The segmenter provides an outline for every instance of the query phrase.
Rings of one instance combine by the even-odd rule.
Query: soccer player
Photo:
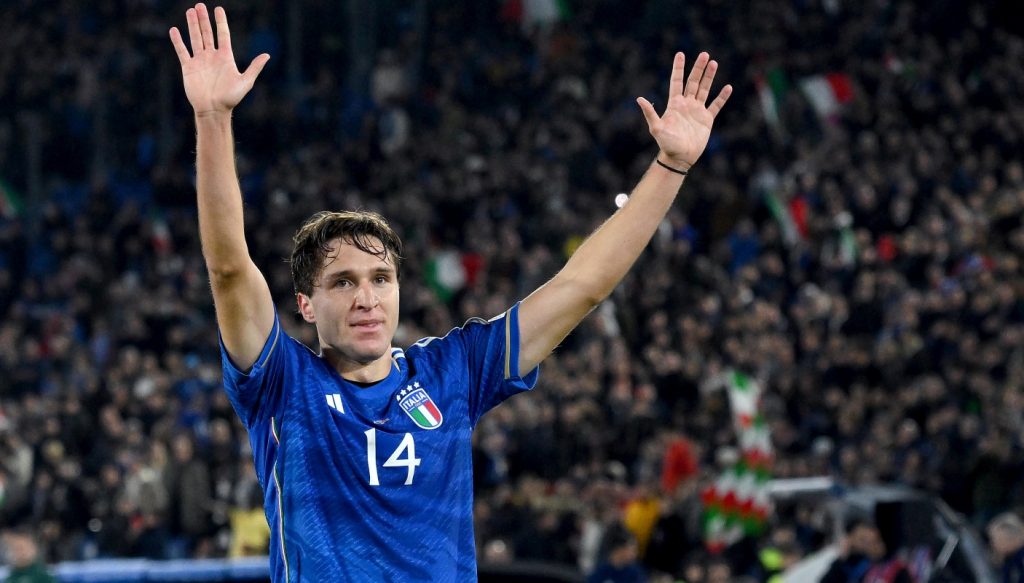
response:
[[[320,212],[308,220],[296,233],[291,261],[295,294],[300,315],[317,328],[319,355],[283,333],[268,285],[249,255],[243,230],[242,198],[234,164],[231,115],[270,58],[262,53],[240,74],[234,61],[226,13],[215,8],[216,32],[204,3],[186,12],[191,53],[176,28],[169,30],[197,127],[197,181],[200,234],[220,331],[226,392],[248,430],[272,535],[270,562],[274,582],[377,581],[475,581],[476,573],[472,515],[471,432],[482,415],[511,395],[534,387],[540,362],[615,287],[645,247],[707,143],[714,120],[732,92],[728,85],[706,106],[717,66],[705,52],[699,55],[685,83],[683,54],[674,56],[666,111],[659,117],[650,101],[637,99],[660,151],[624,206],[588,238],[557,275],[526,298],[488,321],[474,320],[440,338],[425,338],[404,350],[391,345],[398,321],[401,241],[380,215],[362,212]]]

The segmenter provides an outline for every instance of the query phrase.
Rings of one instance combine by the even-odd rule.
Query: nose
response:
[[[381,300],[373,288],[368,282],[365,282],[359,286],[355,295],[355,303],[357,308],[367,309],[371,309],[377,306]]]

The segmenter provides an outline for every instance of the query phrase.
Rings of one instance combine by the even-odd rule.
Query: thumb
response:
[[[265,53],[264,53],[257,56],[249,65],[242,75],[248,84],[252,85],[264,67],[270,59],[270,55]]]
[[[653,106],[648,100],[642,97],[638,97],[636,101],[641,109],[646,120],[650,130],[653,130],[654,126],[660,119]]]

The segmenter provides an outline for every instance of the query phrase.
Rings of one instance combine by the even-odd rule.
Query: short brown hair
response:
[[[377,256],[383,260],[390,259],[398,276],[400,272],[402,245],[401,240],[383,217],[377,213],[365,211],[347,211],[341,212],[321,211],[308,218],[293,236],[294,245],[290,260],[294,292],[311,296],[324,266],[324,261],[330,251],[330,242],[338,238],[364,252]]]

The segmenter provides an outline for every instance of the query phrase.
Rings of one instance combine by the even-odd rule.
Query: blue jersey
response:
[[[406,350],[392,348],[390,375],[369,388],[348,383],[323,359],[282,331],[278,318],[257,361],[247,373],[237,369],[221,347],[226,391],[234,408],[248,430],[271,533],[270,563],[273,582],[284,583],[340,581],[476,581],[473,515],[471,432],[482,415],[511,395],[534,387],[538,370],[519,376],[518,304],[491,321],[473,320],[440,338],[425,338]]]

